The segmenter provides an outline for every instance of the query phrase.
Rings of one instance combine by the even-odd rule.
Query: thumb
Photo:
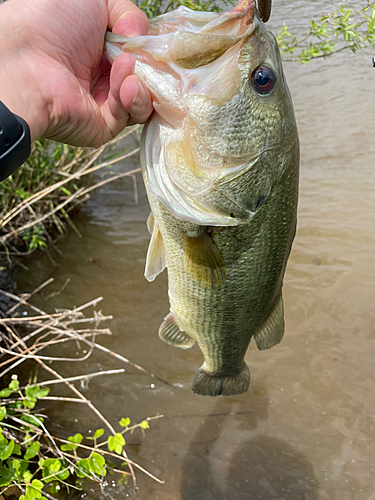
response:
[[[152,111],[152,104],[150,95],[136,77],[132,75],[134,67],[134,59],[128,54],[123,54],[115,60],[110,73],[110,82],[108,97],[101,107],[101,113],[107,128],[110,132],[111,136],[115,136],[130,123],[144,123]],[[124,36],[138,36],[147,34],[149,25],[146,15],[129,0],[108,0],[108,28],[115,32]]]
[[[149,25],[148,20],[145,14],[129,0],[108,0],[108,28],[115,33],[128,37],[146,35],[148,31]]]

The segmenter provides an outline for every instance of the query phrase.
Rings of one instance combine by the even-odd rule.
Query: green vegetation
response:
[[[97,342],[97,336],[112,334],[107,328],[99,328],[102,322],[112,318],[95,311],[87,318],[82,312],[96,306],[101,297],[71,310],[65,309],[49,314],[31,305],[28,299],[54,280],[50,279],[33,292],[21,298],[0,289],[0,294],[10,301],[10,307],[6,314],[0,313],[0,379],[3,383],[0,389],[0,500],[11,491],[23,500],[54,499],[60,489],[83,489],[87,481],[96,483],[104,490],[109,477],[124,482],[131,491],[136,485],[136,470],[140,471],[158,482],[163,482],[127,457],[125,435],[140,431],[143,435],[149,427],[149,422],[162,416],[148,417],[138,423],[131,424],[130,418],[124,417],[112,425],[91,400],[87,399],[74,383],[88,382],[97,377],[121,375],[125,372],[124,367],[73,376],[64,377],[64,372],[71,374],[69,365],[88,359],[95,352],[100,350],[100,360],[107,354],[108,362],[127,364],[156,380],[155,376]],[[86,406],[101,426],[93,432],[77,432],[69,437],[52,435],[48,419],[42,412],[42,406],[55,401],[63,401],[65,405]],[[29,373],[27,384],[23,388],[15,371],[22,373],[19,366],[27,361],[29,366],[23,372]],[[78,354],[71,356],[71,349],[67,348],[68,358],[61,354],[62,344],[74,344],[74,353],[78,347]],[[61,345],[54,356],[49,355],[51,346]],[[53,378],[40,381],[39,372]],[[50,386],[59,387],[59,392],[51,395]],[[6,386],[4,381],[13,373]],[[17,314],[20,307],[25,314]],[[64,362],[68,362],[68,367],[64,369]],[[73,408],[72,415],[77,415]]]
[[[304,64],[316,58],[325,58],[329,56],[345,50],[349,50],[355,52],[369,45],[375,48],[375,3],[367,0],[361,9],[355,10],[349,7],[350,1],[342,3],[338,9],[331,13],[326,14],[316,21],[312,20],[309,29],[305,35],[301,37],[296,37],[289,33],[285,25],[277,37],[284,61],[298,61]]]
[[[48,387],[32,385],[21,388],[17,376],[13,375],[8,387],[0,390],[0,493],[5,494],[8,489],[15,485],[22,493],[19,500],[46,500],[56,493],[63,487],[77,489],[81,489],[81,479],[86,478],[100,483],[107,474],[122,474],[123,478],[131,475],[124,467],[127,463],[122,456],[125,444],[124,435],[137,429],[143,431],[149,428],[149,418],[131,426],[130,418],[122,418],[118,423],[122,430],[104,439],[104,428],[98,428],[92,435],[84,437],[80,432],[65,439],[53,438],[44,425],[44,417],[35,410],[37,402],[47,397],[50,391]]]
[[[138,134],[140,126],[129,128],[107,144],[98,149],[73,147],[45,139],[36,140],[32,146],[32,153],[27,162],[11,176],[0,184],[0,195],[2,202],[0,210],[0,256],[9,262],[12,255],[21,256],[30,254],[38,248],[44,249],[53,244],[56,235],[63,234],[69,225],[77,232],[69,215],[74,208],[88,198],[91,191],[107,182],[128,176],[129,172],[115,173],[111,171],[111,165],[139,152],[138,146],[132,150],[114,150],[120,141],[130,134]],[[100,181],[88,175],[100,169],[107,169],[107,176]]]
[[[181,6],[184,6],[197,11],[207,11],[220,12],[230,8],[237,3],[236,0],[223,0],[219,2],[216,0],[208,0],[204,1],[198,0],[171,0],[167,3],[159,0],[132,0],[141,10],[143,10],[150,19],[172,10],[174,10]]]

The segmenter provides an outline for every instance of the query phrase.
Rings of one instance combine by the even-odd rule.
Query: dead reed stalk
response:
[[[119,172],[114,171],[109,167],[139,153],[139,134],[141,126],[137,126],[128,129],[108,143],[97,149],[68,146],[43,139],[35,142],[33,146],[32,154],[26,164],[9,178],[0,184],[0,194],[2,201],[0,212],[0,253],[9,263],[11,256],[28,255],[37,248],[46,248],[53,243],[55,234],[63,233],[67,225],[75,226],[68,215],[77,205],[87,200],[91,191],[107,183],[126,177],[132,177],[134,182],[134,175],[140,168]],[[90,185],[79,185],[91,174],[99,170],[105,170],[106,174],[104,179],[90,179]],[[125,145],[124,141],[128,141],[124,150],[113,149]]]
[[[110,329],[100,327],[103,322],[113,318],[95,311],[85,317],[84,312],[100,303],[102,296],[73,309],[59,310],[51,314],[31,304],[28,299],[54,280],[50,279],[41,285],[32,293],[20,297],[0,289],[1,294],[12,302],[7,312],[0,312],[0,380],[7,375],[16,373],[26,360],[31,360],[46,372],[52,375],[51,379],[36,383],[29,380],[28,388],[38,387],[38,389],[63,383],[75,397],[41,396],[40,400],[61,401],[72,403],[85,404],[105,427],[109,436],[119,436],[114,427],[92,402],[86,398],[74,383],[80,381],[86,381],[97,376],[108,376],[124,372],[123,367],[69,377],[63,377],[56,366],[58,360],[60,367],[62,361],[78,362],[89,357],[96,350],[104,351],[107,355],[152,377],[160,379],[142,367],[99,344],[96,338],[101,335],[111,335]],[[4,436],[22,445],[22,433],[19,428],[26,425],[33,431],[36,439],[40,439],[42,457],[47,458],[55,457],[63,460],[71,472],[77,468],[77,453],[72,454],[69,450],[62,450],[58,443],[71,443],[71,441],[62,439],[50,434],[45,424],[37,425],[17,419],[9,413],[8,417],[11,425],[2,428]],[[76,447],[91,453],[95,452],[112,457],[121,458],[127,465],[127,470],[116,469],[119,473],[129,475],[136,487],[135,469],[138,469],[160,483],[164,482],[128,458],[124,448],[120,454],[100,448],[106,441],[96,446],[88,446],[78,443]],[[75,342],[82,354],[70,357],[52,356],[45,352],[50,347],[63,342]],[[138,427],[147,428],[147,422],[161,415],[157,415],[133,426],[126,425],[126,431],[132,431]],[[15,392],[15,396],[6,400],[7,406],[22,400],[22,394]],[[103,477],[88,475],[91,480],[104,483]],[[80,328],[83,323],[86,328]]]

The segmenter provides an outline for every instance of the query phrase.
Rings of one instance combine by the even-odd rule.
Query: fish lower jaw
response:
[[[221,395],[226,396],[230,396],[242,394],[248,390],[250,383],[250,374],[248,366],[244,363],[243,368],[238,372],[232,375],[223,375],[207,372],[204,363],[197,373],[192,386],[192,389],[194,393],[205,396],[217,396]]]

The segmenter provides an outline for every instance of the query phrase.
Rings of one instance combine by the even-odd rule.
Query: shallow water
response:
[[[161,412],[165,417],[152,423],[144,439],[137,433],[129,439],[128,455],[166,482],[163,486],[138,473],[139,492],[136,497],[142,500],[374,500],[375,454],[374,436],[375,302],[375,176],[374,172],[375,136],[375,71],[370,62],[371,50],[366,55],[345,53],[304,66],[284,64],[294,101],[301,142],[301,179],[298,230],[285,278],[284,293],[286,336],[279,346],[261,353],[251,345],[246,358],[251,370],[252,381],[249,393],[236,397],[204,398],[193,394],[189,387],[203,359],[198,347],[182,352],[159,341],[157,330],[168,309],[166,273],[150,284],[142,276],[149,237],[145,224],[149,210],[140,177],[138,179],[139,203],[135,205],[131,181],[121,181],[106,186],[94,194],[75,220],[82,238],[71,232],[58,246],[64,255],[53,255],[59,266],[54,266],[44,254],[32,258],[28,272],[20,269],[15,272],[19,292],[29,291],[51,276],[55,278],[56,291],[69,277],[71,282],[61,294],[45,301],[48,291],[37,300],[45,307],[70,307],[103,295],[102,311],[115,317],[109,324],[114,336],[100,339],[103,344],[146,368],[172,385],[157,381],[131,368],[123,375],[93,379],[82,391],[112,422],[129,415],[135,421]],[[303,28],[312,17],[333,9],[332,2],[292,2],[280,1],[275,4],[270,26],[276,31],[284,19],[291,30]],[[58,403],[48,413],[64,435],[76,427],[82,430],[101,426],[86,409]],[[117,361],[96,355],[84,364],[65,366],[65,373],[71,375],[124,366]],[[115,500],[133,496],[127,487],[108,487],[107,491]],[[99,498],[99,493],[88,490],[85,498]]]

